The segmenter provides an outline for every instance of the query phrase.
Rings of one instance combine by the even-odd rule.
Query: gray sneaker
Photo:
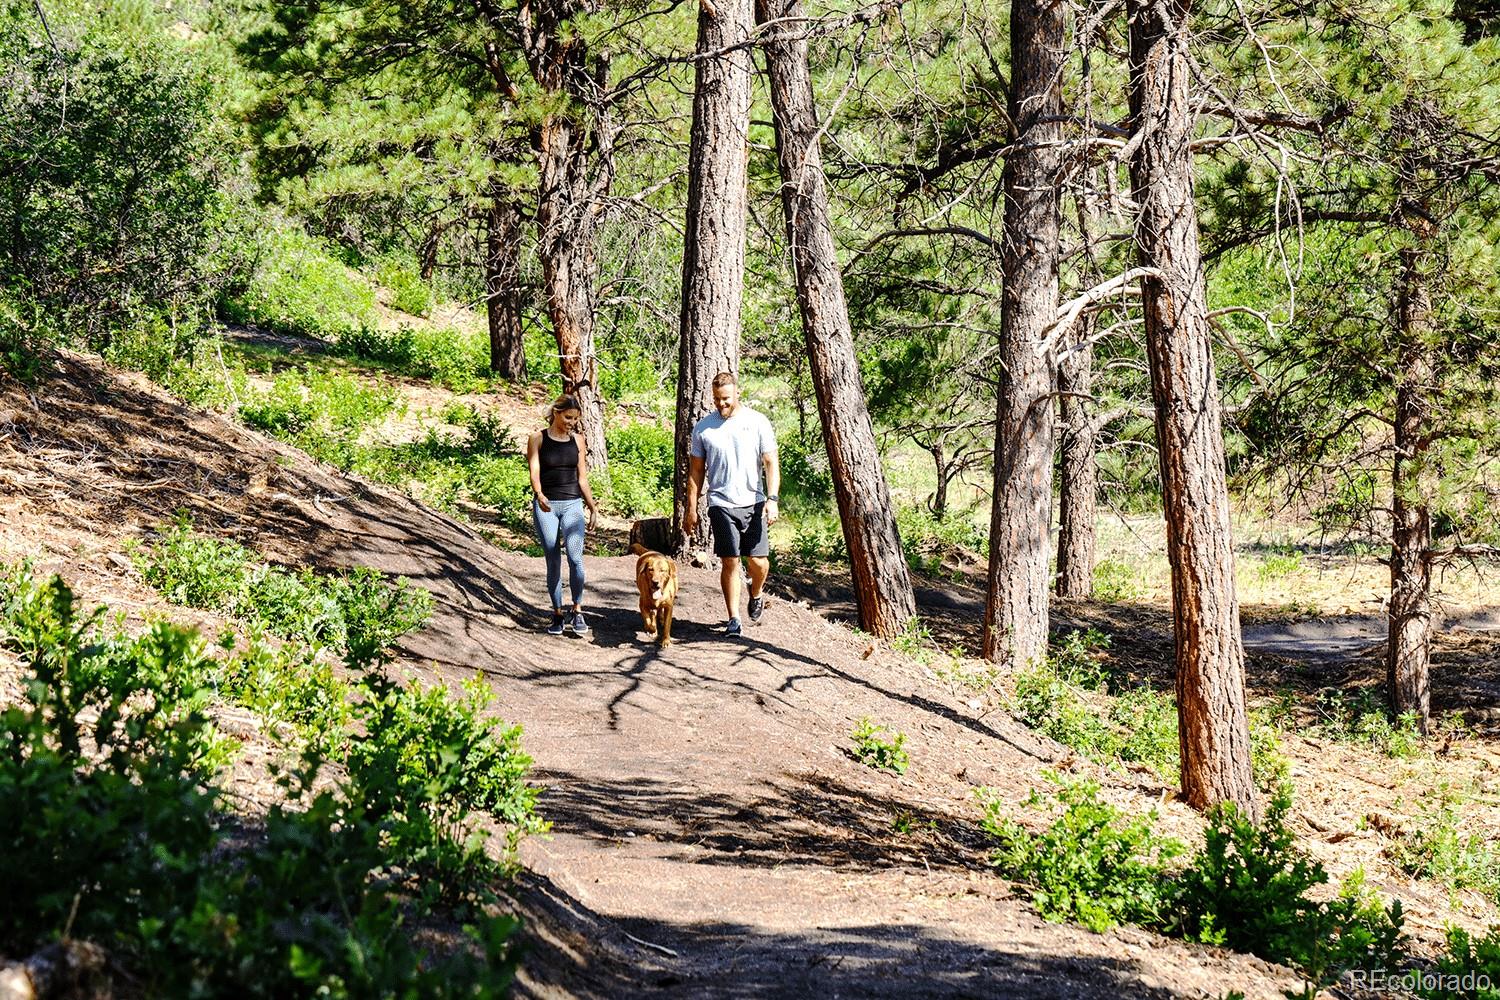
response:
[[[753,596],[749,598],[748,611],[748,616],[751,624],[758,624],[762,617],[766,604],[764,596]]]
[[[582,636],[588,634],[590,630],[582,611],[572,613],[569,627],[575,635]]]
[[[724,628],[724,634],[734,636],[742,634],[741,620],[737,617],[729,619]]]

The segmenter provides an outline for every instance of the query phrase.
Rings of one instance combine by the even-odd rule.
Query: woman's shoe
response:
[[[559,636],[563,634],[564,630],[564,615],[559,611],[554,611],[551,624],[546,631],[550,635]]]

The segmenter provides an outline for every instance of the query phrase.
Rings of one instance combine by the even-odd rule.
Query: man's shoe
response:
[[[741,620],[737,617],[729,619],[724,629],[724,634],[732,636],[742,634]]]
[[[588,634],[590,629],[581,610],[573,613],[569,626],[575,635],[582,636]]]
[[[764,596],[753,596],[749,598],[748,615],[749,619],[752,624],[758,624],[762,617],[765,607],[765,600]]]
[[[561,636],[564,631],[564,615],[560,612],[553,612],[552,621],[547,630],[548,635]]]

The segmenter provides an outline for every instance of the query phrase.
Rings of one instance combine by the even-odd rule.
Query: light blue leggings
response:
[[[562,608],[561,560],[565,549],[569,566],[569,583],[573,605],[581,605],[585,582],[583,551],[586,527],[585,509],[583,498],[550,501],[551,512],[542,511],[539,504],[534,500],[532,513],[536,534],[544,552],[547,576],[547,583],[553,609]]]

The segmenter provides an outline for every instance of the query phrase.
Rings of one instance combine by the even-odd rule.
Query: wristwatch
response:
[[[766,495],[766,502],[779,502],[779,495]]]

